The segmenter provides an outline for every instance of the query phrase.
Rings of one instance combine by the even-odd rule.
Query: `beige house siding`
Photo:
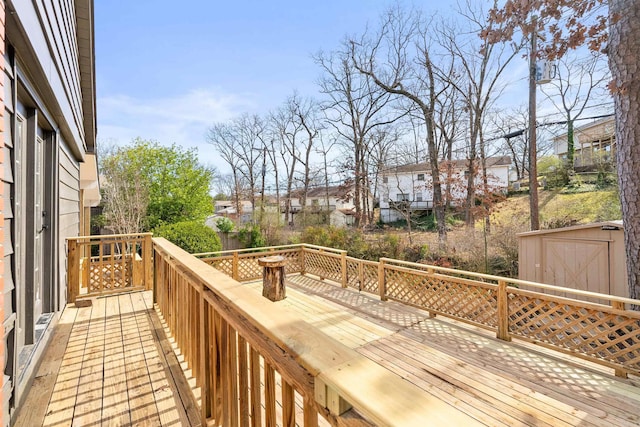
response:
[[[621,222],[605,222],[551,230],[544,230],[519,234],[519,279],[601,293],[606,293],[617,296],[628,297],[626,265],[623,230]]]

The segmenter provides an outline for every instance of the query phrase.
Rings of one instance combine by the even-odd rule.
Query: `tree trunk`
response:
[[[640,296],[640,146],[636,140],[640,133],[640,84],[638,80],[638,65],[640,61],[640,3],[636,0],[611,0],[609,4],[610,22],[610,39],[608,49],[609,63],[615,88],[613,93],[616,113],[616,133],[618,178],[624,228],[628,275],[629,297],[637,300]],[[612,19],[615,15],[619,19]]]
[[[575,167],[574,152],[575,154],[574,135],[574,121],[570,118],[568,118],[567,123],[567,167],[571,176],[573,173]]]

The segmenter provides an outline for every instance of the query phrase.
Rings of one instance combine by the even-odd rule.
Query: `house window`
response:
[[[388,182],[388,178],[389,177],[385,176],[382,178],[382,182],[385,184],[389,183]]]
[[[424,181],[425,179],[425,174],[418,174],[417,176],[417,180],[420,181]]]
[[[423,196],[422,192],[419,192],[415,193],[415,200],[418,202],[422,202],[423,200]]]
[[[399,202],[409,201],[409,195],[404,193],[398,193],[396,196],[396,201]]]

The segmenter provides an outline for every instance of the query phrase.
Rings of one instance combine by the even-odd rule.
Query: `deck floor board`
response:
[[[183,402],[180,398],[191,394],[190,389],[178,394],[178,388],[167,366],[169,357],[176,358],[172,351],[167,358],[159,345],[158,331],[153,322],[153,317],[158,317],[150,302],[152,292],[139,292],[93,299],[90,307],[77,308],[73,305],[67,305],[56,330],[56,342],[47,347],[41,366],[47,366],[47,372],[56,366],[57,372],[45,373],[53,378],[35,382],[26,398],[15,424],[21,427],[45,426],[49,427],[80,426],[186,426],[199,425],[198,421],[190,423],[184,407],[194,408],[193,402]]]

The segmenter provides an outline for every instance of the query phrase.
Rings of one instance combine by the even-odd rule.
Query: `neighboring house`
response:
[[[398,166],[388,169],[381,174],[378,186],[378,193],[380,197],[380,217],[382,222],[393,222],[404,218],[402,212],[407,210],[412,213],[429,212],[433,211],[433,185],[431,177],[429,163],[421,163]],[[469,160],[454,160],[451,165],[452,175],[448,176],[446,165],[441,165],[441,178],[443,197],[447,182],[451,185],[451,206],[461,206],[466,198],[467,190],[467,173]],[[506,192],[509,184],[509,171],[511,164],[511,158],[507,156],[486,158],[486,162],[489,192]],[[482,175],[478,173],[476,180],[480,191],[482,182]]]
[[[588,123],[574,128],[574,166],[577,171],[594,169],[601,162],[612,162],[615,158],[615,118],[611,116]],[[563,160],[567,160],[567,134],[565,133],[554,138],[554,153]]]
[[[51,337],[51,332],[66,304],[66,257],[65,238],[89,233],[90,207],[98,204],[100,199],[96,157],[95,74],[93,16],[93,0],[74,0],[17,1],[7,0],[0,3],[0,33],[3,37],[1,68],[3,74],[2,109],[3,116],[0,138],[2,177],[3,182],[0,203],[1,248],[0,305],[0,358],[4,372],[0,376],[0,426],[9,425],[34,379],[35,370]]]
[[[253,207],[251,201],[242,200],[240,203],[240,213],[238,213],[237,205],[235,201],[216,201],[214,207],[214,215],[217,216],[227,217],[235,221],[239,221],[242,225],[252,221],[253,215]]]
[[[328,187],[319,187],[308,190],[306,197],[305,204],[307,213],[314,213],[329,212],[330,225],[341,226],[353,225],[355,221],[354,187],[346,188],[343,186],[330,186]],[[292,194],[290,212],[294,215],[299,213],[302,209],[302,190],[298,190]],[[286,212],[285,202],[284,198],[282,211]],[[371,208],[374,202],[372,197],[369,198]]]

